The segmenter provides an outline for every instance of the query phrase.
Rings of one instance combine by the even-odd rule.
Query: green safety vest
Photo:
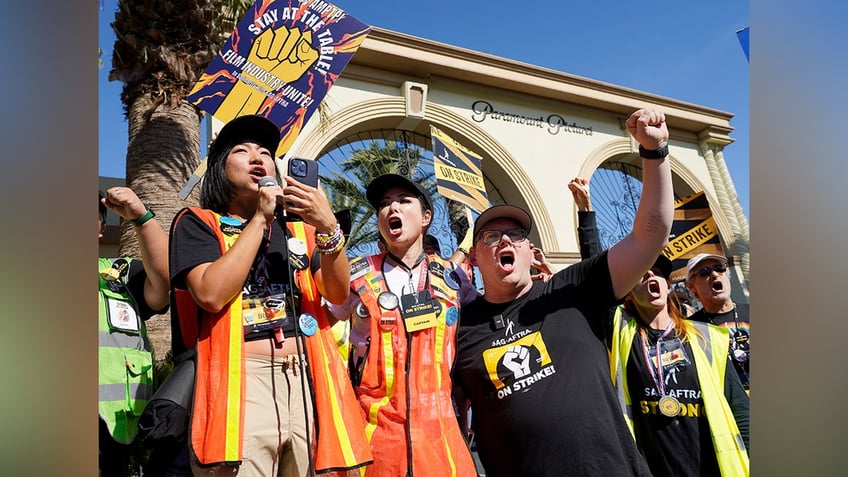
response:
[[[99,354],[99,415],[105,422],[112,437],[120,443],[131,443],[137,431],[138,419],[153,391],[152,353],[144,322],[139,315],[136,303],[126,287],[128,279],[129,264],[133,259],[125,258],[127,265],[115,282],[123,285],[116,291],[110,289],[108,281],[99,273],[99,319],[98,330]],[[99,271],[111,268],[117,259],[99,258]]]
[[[704,408],[720,470],[723,476],[749,476],[749,456],[729,405],[724,395],[724,382],[729,344],[729,334],[728,330],[704,323],[691,321],[685,321],[685,334],[691,345]],[[613,334],[610,353],[610,371],[622,410],[631,432],[635,437],[631,403],[626,376],[626,369],[632,344],[638,329],[637,320],[631,317],[620,306],[616,309],[613,321]],[[703,339],[696,337],[695,328],[702,335]]]

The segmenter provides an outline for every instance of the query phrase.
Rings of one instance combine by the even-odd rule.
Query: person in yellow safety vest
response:
[[[367,420],[366,431],[375,461],[365,469],[364,477],[464,477],[477,475],[465,438],[460,431],[451,395],[450,371],[455,355],[455,335],[458,318],[460,279],[452,262],[424,253],[423,238],[433,217],[433,205],[430,193],[419,184],[397,174],[384,174],[372,180],[366,188],[366,197],[377,213],[377,225],[386,251],[351,260],[351,296],[343,306],[331,308],[337,319],[351,319],[349,366],[355,391]]]
[[[153,390],[153,356],[144,321],[156,314],[162,313],[168,308],[169,288],[167,235],[151,210],[147,208],[130,188],[118,186],[99,193],[99,239],[104,236],[107,208],[132,223],[137,236],[142,259],[123,258],[99,258],[99,386],[99,475],[106,477],[126,474],[129,463],[130,445],[137,432],[138,420]]]
[[[189,436],[192,475],[284,476],[299,477],[321,473],[344,472],[367,464],[372,460],[364,430],[365,425],[322,305],[322,296],[331,302],[343,303],[349,293],[349,264],[344,252],[345,238],[322,190],[286,177],[285,189],[276,184],[277,171],[274,156],[280,137],[279,127],[260,115],[240,116],[225,124],[210,148],[207,171],[200,194],[200,208],[184,208],[175,218],[171,232],[171,269],[177,324],[174,340],[182,349],[197,348],[197,374]],[[302,221],[277,220],[277,207],[302,217]]]
[[[730,363],[728,331],[712,325],[685,320],[668,285],[672,267],[671,261],[661,253],[652,268],[627,295],[622,306],[617,307],[614,313],[610,354],[611,375],[618,393],[623,412],[638,445],[654,475],[749,476],[748,444],[749,401],[738,376]]]

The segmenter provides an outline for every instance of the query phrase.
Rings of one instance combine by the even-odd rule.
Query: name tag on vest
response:
[[[409,333],[437,326],[437,320],[436,311],[429,291],[424,290],[414,294],[408,294],[401,296],[401,311],[406,329]]]

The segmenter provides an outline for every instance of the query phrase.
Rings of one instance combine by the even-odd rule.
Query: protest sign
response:
[[[443,196],[463,203],[479,213],[490,206],[487,196],[481,169],[482,158],[463,146],[445,133],[431,125],[432,148],[437,190]]]
[[[675,209],[674,218],[668,244],[662,253],[672,261],[672,273],[669,281],[673,283],[685,280],[686,264],[690,258],[700,253],[724,255],[721,245],[717,227],[709,206],[705,193],[702,191],[686,197],[675,202]]]
[[[370,31],[369,27],[330,2],[316,0],[259,0],[248,10],[190,94],[188,100],[224,123],[238,116],[256,114],[266,117],[280,127],[281,139],[274,156],[283,156],[287,151]]]

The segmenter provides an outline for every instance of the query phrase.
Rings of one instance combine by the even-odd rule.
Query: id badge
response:
[[[242,316],[245,333],[267,329],[281,325],[286,316],[286,296],[284,293],[264,297],[256,296],[242,298]]]
[[[690,360],[687,355],[683,347],[678,339],[672,339],[668,340],[663,340],[661,344],[661,353],[659,361],[662,365],[664,373],[678,372],[683,370],[690,364]],[[655,348],[651,347],[649,354],[653,367],[657,367],[657,360]]]
[[[424,290],[414,294],[401,295],[401,313],[404,319],[405,328],[409,332],[413,332],[437,326],[437,321],[436,310],[433,304],[429,291]]]
[[[116,329],[121,331],[137,333],[140,331],[140,321],[138,315],[132,305],[127,301],[113,298],[106,296],[106,306],[109,324],[111,328]]]

